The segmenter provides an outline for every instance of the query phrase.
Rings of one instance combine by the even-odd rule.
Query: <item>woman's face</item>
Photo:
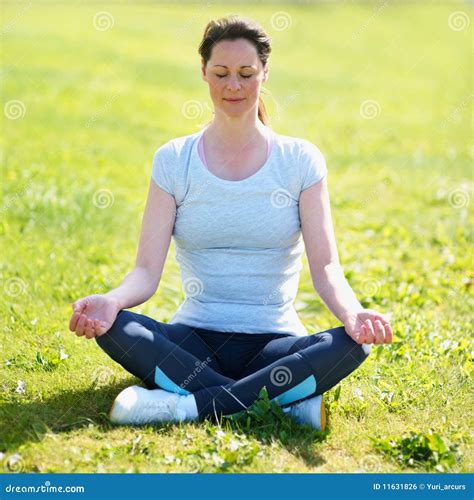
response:
[[[210,95],[216,109],[220,109],[228,115],[235,116],[244,114],[258,106],[261,85],[268,80],[268,66],[264,68],[258,56],[256,49],[252,43],[245,39],[238,39],[234,40],[224,40],[217,43],[213,46],[210,59],[206,65],[202,64],[202,77],[209,85]]]

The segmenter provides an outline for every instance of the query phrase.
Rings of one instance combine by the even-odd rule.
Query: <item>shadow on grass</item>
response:
[[[107,414],[114,399],[121,390],[130,385],[137,384],[137,379],[131,378],[121,382],[100,386],[94,385],[82,390],[64,390],[45,400],[24,401],[19,398],[14,401],[4,402],[0,407],[0,425],[4,430],[0,444],[0,451],[5,452],[12,451],[27,442],[38,442],[42,440],[45,434],[66,432],[83,428],[91,424],[97,425],[105,432],[113,428],[108,419]]]
[[[0,409],[0,424],[4,430],[0,444],[0,451],[4,453],[14,452],[21,445],[28,442],[41,442],[46,434],[68,432],[85,428],[92,424],[99,427],[100,431],[106,433],[117,426],[110,423],[107,414],[114,399],[121,390],[131,385],[140,384],[139,380],[132,377],[121,382],[98,387],[93,385],[86,389],[77,391],[71,390],[59,392],[47,400],[27,401],[20,400],[3,403]],[[326,439],[328,431],[317,431],[308,426],[302,426],[295,423],[291,418],[286,416],[278,405],[268,400],[267,393],[263,391],[260,398],[247,411],[228,417],[223,417],[220,422],[208,420],[201,423],[212,436],[222,429],[244,435],[266,445],[274,443],[284,448],[310,466],[320,466],[325,462],[315,450],[315,444]],[[160,434],[173,435],[176,431],[176,426],[172,424],[154,424],[153,427],[160,428]]]

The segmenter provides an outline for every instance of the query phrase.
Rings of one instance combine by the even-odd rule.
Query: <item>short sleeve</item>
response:
[[[299,158],[299,162],[298,162],[302,172],[302,178],[301,191],[302,191],[321,181],[327,173],[327,168],[325,158],[319,148],[309,141],[305,139],[301,141]]]
[[[170,155],[169,148],[169,144],[167,143],[156,150],[153,159],[151,177],[158,186],[165,191],[174,196],[175,190],[175,173],[176,166],[172,156]]]

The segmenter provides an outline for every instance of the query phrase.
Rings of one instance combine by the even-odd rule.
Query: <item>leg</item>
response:
[[[330,389],[360,366],[370,353],[372,345],[368,344],[358,344],[346,333],[344,327],[340,326],[316,334],[312,334],[305,337],[289,337],[279,338],[268,343],[246,366],[243,373],[244,376],[252,373],[292,353],[299,352],[311,366],[317,382],[316,395],[322,394]]]
[[[283,406],[312,396],[321,394],[335,385],[359,366],[369,354],[371,346],[358,344],[350,338],[342,326],[324,332],[303,337],[286,336],[272,340],[249,362],[242,372],[243,378],[225,385],[209,387],[204,391],[198,391],[194,394],[200,417],[211,415],[230,414],[246,409],[257,398],[262,386],[266,387],[270,398]]]
[[[146,316],[126,310],[121,310],[110,330],[105,334],[96,338],[97,344],[113,359],[121,365],[128,371],[142,380],[150,389],[161,388],[183,394],[187,394],[211,385],[231,383],[233,379],[223,376],[213,353],[197,334],[194,328],[185,325],[161,323]]]

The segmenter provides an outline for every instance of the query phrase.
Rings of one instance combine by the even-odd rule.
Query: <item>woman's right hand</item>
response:
[[[84,336],[89,339],[105,334],[111,327],[115,320],[120,309],[117,300],[109,296],[102,294],[94,294],[78,300],[72,304],[73,314],[70,320],[69,327],[71,331],[75,332],[77,336]]]

